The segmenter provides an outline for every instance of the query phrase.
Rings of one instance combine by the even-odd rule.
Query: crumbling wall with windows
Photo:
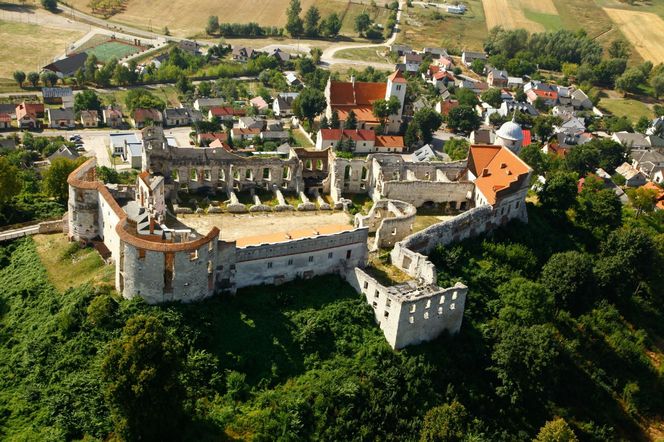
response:
[[[474,184],[470,182],[424,181],[385,181],[379,188],[381,197],[391,199],[396,199],[408,202],[418,207],[429,204],[438,205],[443,209],[460,210],[466,210],[472,202],[471,196],[474,188]]]
[[[355,227],[367,227],[370,233],[375,233],[375,238],[370,249],[375,250],[381,248],[388,248],[393,247],[396,242],[401,240],[412,233],[416,215],[416,208],[411,204],[401,201],[384,199],[375,202],[367,215],[363,215],[359,213],[355,215]]]
[[[398,349],[428,341],[436,338],[445,331],[451,334],[458,333],[462,323],[467,287],[459,282],[452,287],[442,288],[432,284],[410,282],[386,287],[362,269],[357,268],[346,275],[346,279],[356,290],[364,295],[368,304],[372,306],[375,319],[384,333],[386,339],[392,348]]]

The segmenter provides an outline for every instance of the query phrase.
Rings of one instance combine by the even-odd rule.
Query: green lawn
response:
[[[364,61],[379,62],[389,63],[391,61],[381,53],[386,48],[380,47],[382,48],[363,48],[347,49],[336,52],[335,57],[344,59]]]
[[[553,31],[565,28],[564,27],[560,16],[551,14],[542,13],[534,11],[528,9],[524,9],[523,11],[526,18],[531,21],[536,22],[544,26],[547,31]]]
[[[292,131],[292,135],[295,141],[295,147],[315,147],[299,129],[293,129]]]
[[[622,98],[617,99],[603,98],[598,105],[600,109],[607,111],[616,116],[621,117],[625,116],[635,122],[642,116],[649,118],[653,117],[653,112],[647,105],[634,99]]]

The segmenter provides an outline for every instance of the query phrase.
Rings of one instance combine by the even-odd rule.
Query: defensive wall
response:
[[[356,268],[346,274],[346,279],[356,290],[364,295],[368,304],[372,306],[375,319],[384,333],[386,339],[392,348],[397,349],[434,339],[444,332],[455,334],[459,332],[462,322],[468,288],[460,282],[449,288],[441,288],[434,284],[411,281],[406,283],[392,286],[385,286],[360,268]]]
[[[375,202],[367,215],[355,214],[355,227],[368,227],[369,233],[375,233],[375,238],[370,250],[376,250],[380,248],[388,248],[393,247],[396,242],[401,240],[412,233],[414,223],[416,215],[416,207],[403,201],[384,199]]]

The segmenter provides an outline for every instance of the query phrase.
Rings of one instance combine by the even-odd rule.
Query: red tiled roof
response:
[[[531,145],[532,141],[531,130],[524,129],[522,130],[523,138],[522,145],[525,146]]]
[[[454,99],[449,99],[451,100],[445,100],[441,102],[441,113],[442,115],[447,116],[451,110],[459,106],[460,105],[458,100]]]
[[[247,128],[233,128],[231,133],[238,135],[260,135],[261,131],[260,129],[256,128],[251,129]]]
[[[644,185],[640,187],[647,189],[654,190],[657,192],[656,201],[657,199],[656,206],[659,211],[660,210],[664,210],[664,189],[656,184],[652,182],[649,181]]]
[[[144,109],[140,108],[134,110],[134,113],[133,117],[134,121],[140,122],[148,120],[157,121],[157,122],[162,120],[161,113],[156,109]]]
[[[221,132],[217,133],[202,133],[198,135],[199,140],[202,141],[212,141],[218,139],[226,139],[227,136],[225,132]]]
[[[246,111],[241,109],[235,109],[229,106],[214,106],[209,109],[209,112],[214,116],[220,117],[229,116],[242,116],[246,115]]]
[[[532,89],[528,92],[532,91],[537,97],[540,97],[544,99],[552,99],[554,100],[558,98],[558,93],[554,91],[545,91],[536,89]]]
[[[347,139],[350,139],[354,141],[375,141],[377,137],[376,136],[374,130],[362,129],[358,130],[354,129],[347,129],[342,131],[341,129],[321,129],[321,136],[323,140],[333,140],[337,141],[341,140],[342,136]]]
[[[11,116],[9,114],[5,113],[0,113],[0,122],[11,122],[12,120]]]
[[[379,121],[373,113],[373,108],[369,106],[363,106],[359,107],[351,106],[336,106],[332,108],[337,110],[339,117],[340,121],[345,121],[347,118],[350,111],[353,110],[358,121],[366,122],[371,123],[378,123]]]
[[[513,186],[518,184],[531,170],[528,165],[507,148],[499,146],[475,145],[470,147],[469,160],[469,168],[476,177],[475,184],[482,194],[486,197],[489,204],[495,204],[500,193],[509,189]]]
[[[376,138],[376,146],[379,147],[391,148],[402,149],[404,148],[404,138],[401,136],[378,135]]]
[[[217,138],[212,141],[209,145],[210,148],[221,148],[229,152],[233,151],[230,145],[220,139]]]
[[[392,81],[394,83],[407,83],[407,81],[399,70],[395,70],[388,78],[388,80]]]

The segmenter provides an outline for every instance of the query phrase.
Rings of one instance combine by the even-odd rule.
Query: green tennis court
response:
[[[90,56],[94,54],[101,63],[105,63],[114,58],[119,59],[123,58],[127,56],[141,51],[140,47],[115,41],[108,41],[87,49],[84,51]]]

